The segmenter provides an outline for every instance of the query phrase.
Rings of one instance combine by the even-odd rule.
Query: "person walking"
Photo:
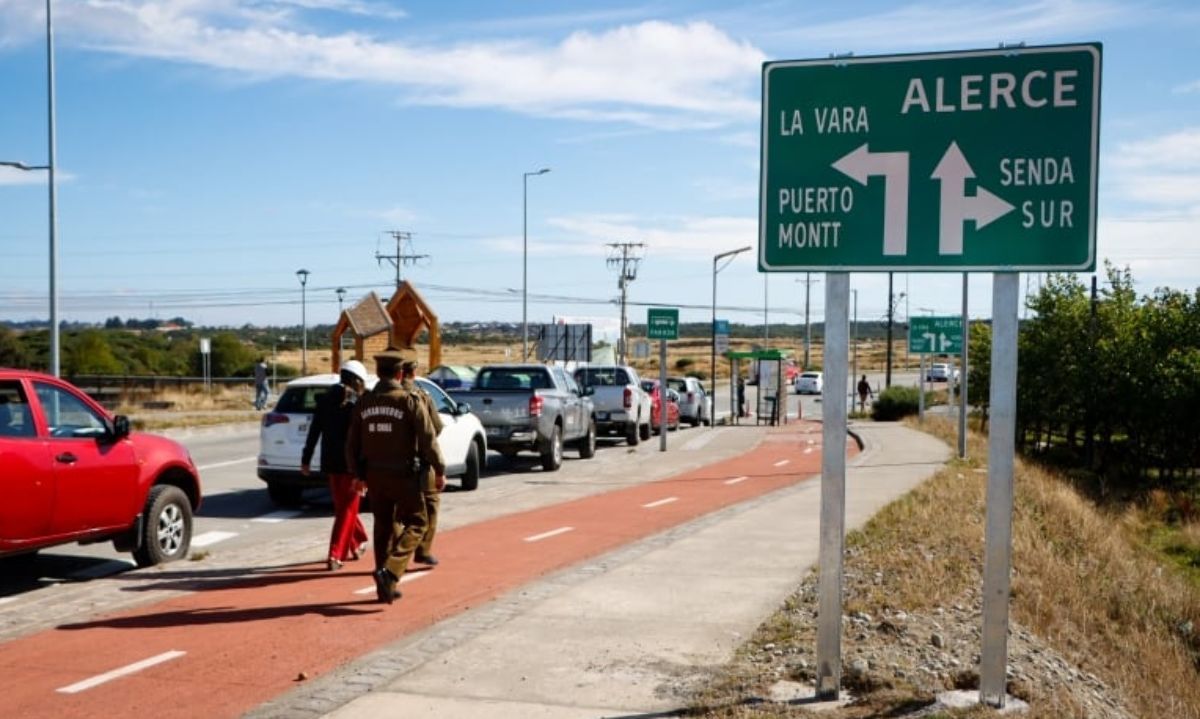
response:
[[[351,359],[343,364],[340,371],[340,381],[318,399],[309,427],[301,459],[301,474],[307,477],[311,474],[311,461],[319,440],[321,449],[320,470],[327,478],[334,507],[334,524],[331,532],[327,565],[331,571],[341,569],[344,562],[358,559],[366,544],[367,535],[359,515],[359,506],[363,483],[356,478],[347,464],[345,450],[348,428],[357,400],[365,391],[369,373],[361,362]]]
[[[857,392],[859,396],[860,404],[860,412],[865,412],[865,406],[868,398],[873,396],[873,392],[865,374],[861,378],[857,385]]]
[[[254,367],[255,393],[255,398],[254,405],[256,410],[261,411],[265,409],[269,396],[269,388],[267,379],[268,373],[268,367],[265,361],[265,358],[260,356]]]
[[[346,448],[346,461],[368,485],[374,522],[373,537],[376,568],[374,574],[377,598],[390,605],[401,595],[397,584],[424,535],[427,523],[422,480],[427,467],[433,471],[435,487],[444,488],[446,467],[437,440],[437,433],[422,400],[403,386],[401,368],[406,361],[415,362],[415,352],[391,348],[375,356],[379,382],[357,405],[349,427]]]
[[[427,525],[424,536],[415,551],[413,561],[430,567],[438,565],[438,561],[431,551],[437,528],[442,487],[437,486],[433,470],[428,468],[422,480],[422,490],[427,518]],[[414,382],[418,365],[418,356],[414,348],[409,347],[404,350],[411,353],[412,361],[402,362],[402,387],[420,398],[433,424],[437,436],[443,429],[443,424],[432,397]]]

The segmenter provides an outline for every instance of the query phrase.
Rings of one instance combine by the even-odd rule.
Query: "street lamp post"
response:
[[[301,285],[302,291],[302,374],[307,376],[307,337],[306,314],[306,283],[310,272],[305,269],[300,269],[296,273]]]
[[[337,295],[339,307],[339,318],[343,310],[343,300],[345,295],[347,291],[344,287],[339,287],[334,291]]]
[[[858,377],[857,352],[858,352],[857,337],[857,289],[851,289],[850,291],[853,297],[853,315],[851,336],[852,348],[852,364],[850,400],[852,409],[855,400]]]
[[[40,166],[31,166],[21,162],[0,162],[0,166],[5,166],[24,171],[48,171],[49,303],[50,346],[49,373],[57,377],[61,375],[57,267],[56,174],[56,110],[52,0],[46,0],[47,76],[48,164]]]
[[[528,177],[542,175],[550,172],[550,168],[542,168],[534,172],[523,172],[523,256],[522,279],[522,361],[527,361],[528,357],[527,285],[527,184]]]
[[[750,245],[715,255],[713,259],[712,306],[712,322],[710,330],[712,336],[710,374],[710,427],[715,427],[715,417],[716,371],[715,367],[716,355],[716,317],[717,295],[717,275],[721,269],[728,265],[736,255],[751,250]],[[719,267],[719,261],[728,257],[727,264]]]

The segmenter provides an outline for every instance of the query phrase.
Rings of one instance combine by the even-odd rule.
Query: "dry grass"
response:
[[[1103,513],[1060,479],[1018,460],[1015,473],[1014,544],[1011,616],[1015,625],[1076,667],[1099,678],[1134,716],[1200,719],[1200,582],[1168,567],[1144,542],[1146,514],[1138,508],[1116,517]],[[860,531],[848,535],[846,576],[861,578],[846,584],[845,612],[889,616],[901,610],[914,617],[959,603],[970,605],[981,593],[986,486],[986,439],[973,434],[968,442],[968,462],[953,461],[923,485],[883,509]],[[798,593],[756,633],[697,699],[696,715],[727,717],[772,717],[804,715],[796,707],[757,700],[779,676],[762,663],[766,644],[815,646],[815,626],[797,609],[812,597]],[[834,717],[901,716],[927,703],[932,697],[900,683],[853,687],[860,703],[825,715]],[[1085,717],[1087,713],[1070,683],[1047,675],[1024,687],[1019,682],[1010,690],[1031,700],[1030,717]],[[951,443],[955,441],[953,424],[928,420],[923,428]],[[958,717],[995,716],[991,709],[977,708],[937,715]],[[1200,529],[1193,524],[1177,532],[1189,542],[1200,536]]]

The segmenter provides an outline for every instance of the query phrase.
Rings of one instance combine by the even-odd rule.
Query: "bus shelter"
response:
[[[749,372],[756,377],[758,389],[754,411],[756,424],[768,423],[774,425],[787,422],[787,400],[784,364],[788,358],[787,352],[775,349],[749,351],[729,351],[723,355],[731,362],[730,389],[730,409],[734,424],[739,424],[743,414],[742,409],[746,409],[743,362],[748,364]]]

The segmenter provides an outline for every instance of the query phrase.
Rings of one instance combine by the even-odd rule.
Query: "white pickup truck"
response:
[[[591,387],[598,436],[615,434],[624,436],[628,444],[632,446],[651,438],[651,422],[652,402],[650,397],[641,387],[641,379],[632,367],[624,365],[592,365],[575,369],[574,379],[580,386]]]

